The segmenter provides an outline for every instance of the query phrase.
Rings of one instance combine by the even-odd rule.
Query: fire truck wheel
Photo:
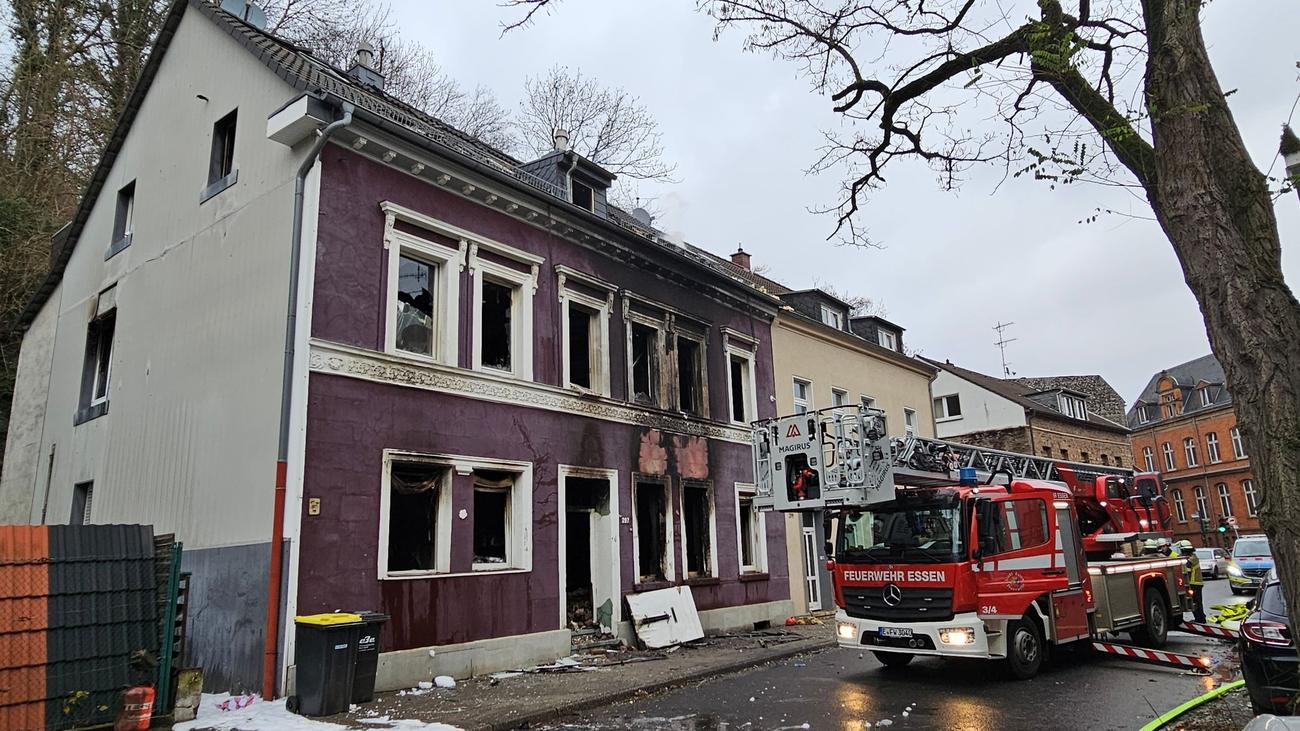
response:
[[[903,653],[882,651],[873,651],[874,657],[887,668],[900,668],[909,664],[915,655]]]
[[[1152,648],[1161,648],[1166,644],[1169,625],[1169,612],[1162,590],[1150,588],[1144,591],[1144,608],[1143,615],[1145,622],[1141,628],[1132,632],[1131,637],[1138,644]]]
[[[1043,662],[1045,649],[1042,630],[1034,620],[1026,616],[1010,623],[1007,629],[1008,641],[1006,663],[1008,671],[1013,678],[1022,680],[1034,677],[1038,672]]]

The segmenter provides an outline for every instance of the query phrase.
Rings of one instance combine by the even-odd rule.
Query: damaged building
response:
[[[691,246],[670,243],[643,217],[621,211],[606,199],[613,175],[569,149],[563,134],[540,160],[518,161],[390,96],[364,48],[350,71],[335,68],[202,0],[177,0],[167,13],[160,37],[75,217],[56,242],[53,271],[29,309],[0,490],[0,518],[8,522],[148,523],[184,542],[192,581],[189,662],[204,666],[212,689],[243,689],[292,684],[293,616],[343,608],[386,612],[377,685],[391,690],[443,673],[461,677],[565,656],[576,630],[632,637],[625,596],[661,587],[690,586],[704,629],[748,628],[787,617],[791,608],[783,525],[754,510],[749,422],[773,415],[772,325],[780,303]],[[283,487],[283,522],[275,522],[277,473]]]

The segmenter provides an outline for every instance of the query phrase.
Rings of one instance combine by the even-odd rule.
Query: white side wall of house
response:
[[[40,522],[49,463],[48,450],[42,453],[42,439],[46,413],[46,398],[51,370],[55,329],[61,289],[55,291],[33,321],[25,336],[19,358],[5,449],[4,471],[0,476],[0,523],[17,523]]]
[[[68,523],[76,483],[94,480],[90,523],[151,523],[156,533],[174,533],[185,545],[185,568],[195,572],[192,630],[211,635],[190,637],[212,681],[232,687],[253,687],[260,657],[275,474],[294,175],[306,145],[291,150],[266,138],[266,118],[297,92],[196,10],[188,8],[67,267],[59,290],[24,340],[18,404],[8,438],[2,504],[32,506],[18,519],[39,521],[48,455],[55,448],[47,523]],[[98,293],[115,284],[117,309],[107,413],[75,427],[88,328]],[[200,195],[207,185],[214,123],[236,109],[235,184],[200,204]],[[119,189],[135,180],[134,234],[130,246],[107,260]],[[39,371],[46,360],[52,361],[47,399]]]
[[[971,433],[1027,426],[1023,407],[1008,399],[941,368],[930,387],[934,399],[957,393],[959,397],[962,412],[960,417],[938,420],[934,421],[937,439],[948,439]]]

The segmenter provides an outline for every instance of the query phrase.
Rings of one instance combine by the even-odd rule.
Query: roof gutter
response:
[[[350,103],[342,103],[342,118],[325,126],[297,170],[295,178],[284,358],[283,364],[270,562],[268,576],[267,601],[262,679],[262,698],[271,699],[276,696],[280,618],[281,582],[285,506],[287,490],[287,467],[290,436],[290,421],[294,367],[296,362],[297,312],[299,308],[299,285],[301,262],[303,215],[306,181],[329,139],[339,130],[352,124],[354,108]]]

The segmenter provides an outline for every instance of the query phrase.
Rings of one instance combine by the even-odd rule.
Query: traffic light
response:
[[[1217,532],[1221,534],[1225,534],[1228,530],[1228,524],[1226,516],[1219,516],[1217,528]]]

